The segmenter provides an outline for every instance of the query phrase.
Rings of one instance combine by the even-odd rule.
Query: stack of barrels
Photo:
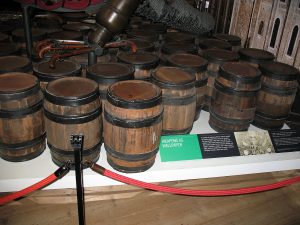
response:
[[[221,132],[247,130],[251,123],[264,129],[273,129],[282,127],[294,100],[297,87],[298,70],[285,64],[273,61],[275,56],[267,51],[250,48],[240,48],[241,40],[237,36],[225,34],[214,34],[211,38],[201,37],[171,29],[162,24],[146,21],[138,17],[133,17],[125,33],[120,36],[124,40],[135,42],[139,49],[135,54],[123,47],[115,51],[103,51],[110,56],[99,60],[95,65],[88,65],[86,53],[83,57],[73,57],[56,63],[55,68],[50,68],[47,61],[31,63],[26,57],[18,55],[10,55],[18,49],[8,51],[0,59],[0,157],[9,161],[21,161],[33,159],[43,152],[46,146],[46,135],[53,162],[58,165],[69,163],[74,166],[73,150],[68,137],[73,134],[84,134],[83,161],[96,162],[100,155],[100,149],[103,142],[109,164],[116,170],[129,173],[146,171],[153,165],[158,151],[161,135],[187,134],[192,130],[194,121],[198,119],[203,109],[210,113],[209,123],[212,128]],[[85,14],[68,13],[54,17],[44,17],[36,18],[35,24],[47,24],[51,33],[45,34],[50,38],[82,40],[94,23],[92,18]],[[15,40],[19,33],[15,31],[13,37],[0,35],[0,40],[9,41]],[[21,43],[18,48],[23,48]]]

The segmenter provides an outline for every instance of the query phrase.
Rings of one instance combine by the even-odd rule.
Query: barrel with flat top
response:
[[[21,72],[28,73],[32,72],[32,65],[31,61],[27,58],[22,56],[10,55],[8,56],[1,56],[0,59],[0,74],[12,72]]]
[[[7,73],[0,75],[0,155],[2,159],[9,161],[16,162],[29,160],[35,158],[43,152],[45,148],[45,130],[42,105],[42,94],[39,87],[38,80],[35,76],[29,74],[16,72],[12,73]]]
[[[130,80],[128,81],[121,81],[111,85],[107,91],[107,102],[104,107],[104,146],[106,150],[108,163],[116,170],[128,173],[145,171],[153,165],[158,151],[162,129],[162,121],[163,107],[161,103],[162,99],[161,90],[155,85],[149,82],[137,80]]]
[[[70,136],[74,134],[80,134],[84,135],[83,151],[82,154],[83,161],[89,161],[96,162],[99,157],[102,135],[101,103],[99,96],[98,86],[96,82],[86,78],[76,77],[68,77],[49,82],[45,90],[44,96],[45,96],[44,104],[45,122],[47,134],[47,143],[51,152],[52,160],[59,166],[69,161],[74,168],[74,152],[70,142]]]
[[[270,62],[274,60],[275,58],[274,54],[265,50],[253,48],[241,48],[238,52],[240,56],[240,61],[246,62],[258,68],[260,64],[262,64]]]
[[[261,86],[261,72],[255,67],[247,63],[237,62],[227,62],[220,66],[219,72],[214,84],[214,90],[211,102],[209,123],[212,128],[218,132],[239,131],[247,130],[254,118],[256,106],[256,96]]]
[[[163,103],[164,108],[163,123],[163,134],[185,134],[189,133],[192,129],[195,116],[196,108],[196,98],[195,79],[195,75],[188,71],[182,68],[174,67],[158,67],[152,74],[152,82],[158,86],[162,89]]]
[[[255,116],[253,123],[254,125],[263,129],[279,129],[282,127],[290,112],[296,95],[298,85],[297,80],[299,76],[299,71],[295,68],[289,65],[283,63],[277,62],[270,62],[259,65],[259,67],[262,72],[262,87],[257,96],[257,106]]]

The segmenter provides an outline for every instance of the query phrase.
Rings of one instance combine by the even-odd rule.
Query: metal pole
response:
[[[77,196],[78,216],[79,221],[79,225],[85,225],[85,210],[84,189],[83,178],[82,157],[82,153],[84,137],[83,135],[71,135],[70,140],[72,146],[74,150],[75,166],[76,182]]]
[[[97,60],[97,57],[94,51],[90,51],[88,54],[88,65],[90,66],[95,64]]]
[[[27,57],[30,59],[32,59],[32,37],[30,23],[30,17],[29,12],[30,6],[24,5],[22,5],[22,13],[23,17],[24,31],[26,43],[26,49]]]

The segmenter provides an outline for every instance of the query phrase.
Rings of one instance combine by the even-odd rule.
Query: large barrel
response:
[[[193,74],[195,74],[196,79],[195,83],[196,93],[196,109],[195,120],[199,119],[200,112],[204,104],[206,91],[207,79],[208,81],[207,71],[208,61],[203,58],[199,56],[190,54],[182,53],[176,53],[171,55],[168,59],[168,62],[172,65],[170,66],[175,66],[190,70]]]
[[[134,78],[134,68],[131,66],[127,64],[119,63],[98,63],[88,67],[87,72],[87,78],[91,79],[97,82],[99,86],[100,97],[102,101],[103,104],[106,99],[107,91],[107,90],[110,85],[119,81],[128,80],[133,80]]]
[[[4,73],[15,72],[22,72],[27,73],[32,72],[32,64],[30,60],[28,58],[20,56],[16,56],[10,55],[12,56],[4,56],[0,57],[0,74]]]
[[[45,122],[47,134],[47,144],[51,151],[52,159],[59,166],[69,161],[73,166],[74,162],[74,152],[70,142],[70,136],[73,134],[83,134],[84,136],[83,153],[82,151],[83,161],[97,161],[99,157],[101,143],[102,133],[101,105],[97,83],[87,78],[75,77],[68,77],[49,82],[45,90],[44,97],[45,95],[44,104]]]
[[[48,61],[44,61],[39,63],[36,63],[33,67],[33,74],[37,76],[39,79],[41,89],[44,91],[48,82],[61,78],[65,77],[74,76],[81,76],[81,65],[73,61],[67,60],[63,60],[65,61],[57,61],[55,64],[55,68],[51,68]]]
[[[132,80],[130,81],[121,81],[111,85],[108,89],[107,96],[107,102],[104,107],[104,144],[107,154],[108,163],[116,170],[129,173],[132,172],[141,172],[150,168],[154,163],[159,146],[162,129],[162,120],[163,108],[161,103],[162,97],[160,89],[151,83],[144,81]]]
[[[151,71],[157,67],[159,63],[159,57],[154,54],[148,52],[144,52],[140,51],[135,53],[127,52],[121,52],[121,53],[117,55],[119,63],[120,62],[125,63],[134,66],[135,70],[134,75],[135,79],[149,81],[151,76]]]
[[[254,66],[258,68],[260,64],[262,64],[273,61],[275,58],[275,57],[272,53],[265,50],[253,48],[241,48],[238,52],[240,56],[240,61],[243,61],[249,63]]]
[[[0,155],[3,159],[14,162],[30,160],[41,154],[45,148],[45,131],[42,104],[42,94],[39,87],[37,78],[31,74],[17,73],[8,73],[0,75]]]
[[[257,99],[257,105],[256,114],[254,119],[253,124],[263,129],[278,129],[282,127],[291,110],[296,94],[298,85],[297,80],[299,75],[299,71],[295,68],[289,65],[283,63],[277,62],[271,62],[262,64],[259,67],[262,72],[262,87],[258,94]]]
[[[262,73],[255,67],[247,63],[237,62],[228,62],[223,64],[220,68],[218,76],[215,81],[213,96],[211,102],[209,123],[212,128],[219,132],[236,131],[240,131],[247,130],[254,118],[256,106],[256,95],[261,86],[260,78]]]
[[[163,123],[163,134],[185,134],[189,133],[192,129],[195,116],[196,106],[196,98],[195,79],[195,75],[181,68],[173,67],[158,67],[152,74],[152,82],[158,86],[162,89],[163,103],[164,108]]]
[[[222,64],[226,62],[238,61],[239,57],[237,53],[230,51],[222,49],[208,49],[203,52],[203,57],[208,60],[209,63],[207,69],[208,78],[207,85],[206,93],[205,97],[205,101],[203,109],[207,111],[209,111],[210,104],[214,88],[214,82],[218,74],[219,69]]]

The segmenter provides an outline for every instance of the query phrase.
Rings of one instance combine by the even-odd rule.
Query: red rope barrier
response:
[[[94,163],[91,167],[92,170],[102,175],[110,178],[127,184],[136,186],[151,190],[156,191],[175,194],[193,196],[225,196],[240,195],[261,192],[281,188],[295,183],[300,182],[300,176],[274,183],[270,184],[252,187],[242,188],[237,189],[217,190],[196,190],[177,188],[171,187],[152,184],[137,180],[115,173],[104,168]]]

